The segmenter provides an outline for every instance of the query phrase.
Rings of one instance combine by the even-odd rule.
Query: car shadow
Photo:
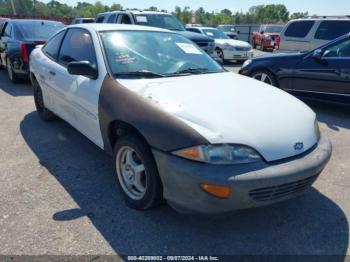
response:
[[[78,209],[58,210],[52,215],[52,219],[58,221],[70,221],[84,216],[88,217],[96,228],[113,249],[120,255],[136,254],[145,255],[170,254],[174,255],[196,254],[200,255],[207,254],[219,255],[240,254],[306,254],[310,255],[335,254],[340,255],[339,260],[344,260],[348,245],[349,233],[349,226],[346,216],[338,205],[315,189],[298,198],[272,206],[213,216],[185,215],[177,213],[166,205],[143,212],[130,209],[124,204],[122,196],[116,186],[116,179],[113,174],[112,161],[107,155],[69,125],[60,120],[49,123],[42,122],[34,111],[26,115],[20,124],[21,133],[29,147],[35,154],[41,163],[58,182],[62,185],[79,207]],[[79,241],[90,241],[88,238]]]
[[[7,71],[3,69],[0,69],[0,80],[1,78],[0,85],[0,89],[12,96],[16,97],[19,96],[29,96],[33,95],[33,92],[29,82],[29,80],[20,80],[20,82],[15,84],[10,81],[7,75]]]

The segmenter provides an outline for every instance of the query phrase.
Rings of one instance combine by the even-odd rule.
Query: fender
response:
[[[204,144],[210,143],[196,131],[174,116],[164,111],[160,108],[148,101],[147,99],[123,86],[116,80],[112,78],[107,74],[102,84],[99,99],[99,120],[105,151],[110,154],[113,150],[113,146],[110,140],[109,133],[110,124],[116,120],[126,122],[138,130],[143,136],[151,147],[164,151],[169,151]]]

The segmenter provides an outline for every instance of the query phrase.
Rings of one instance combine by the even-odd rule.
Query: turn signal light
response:
[[[221,198],[229,198],[230,194],[231,194],[231,190],[229,186],[215,185],[204,183],[203,183],[199,185],[204,191],[216,197]]]

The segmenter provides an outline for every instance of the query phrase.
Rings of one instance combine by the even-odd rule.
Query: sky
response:
[[[350,15],[350,0],[277,0],[273,1],[269,0],[148,0],[150,1],[142,0],[101,0],[101,3],[109,5],[115,2],[120,4],[126,8],[136,8],[143,9],[152,6],[156,6],[160,9],[165,9],[169,11],[173,11],[176,5],[183,7],[188,5],[192,9],[196,9],[202,6],[205,10],[212,11],[218,11],[227,8],[234,12],[239,11],[246,12],[252,5],[271,4],[284,4],[290,12],[309,12],[309,14],[326,15]],[[71,5],[76,1],[66,0],[57,0]],[[94,4],[95,0],[83,0]]]

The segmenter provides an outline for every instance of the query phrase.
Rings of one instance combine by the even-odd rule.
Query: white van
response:
[[[325,16],[319,17],[313,16],[289,21],[282,31],[280,35],[280,41],[278,51],[279,52],[307,51],[312,50],[340,36],[350,32],[350,16]]]

